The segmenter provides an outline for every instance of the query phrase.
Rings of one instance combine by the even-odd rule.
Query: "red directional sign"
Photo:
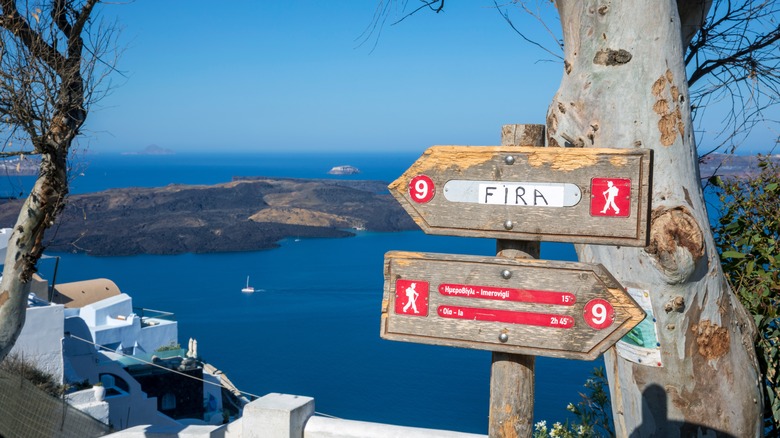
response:
[[[435,146],[430,148],[400,177],[389,186],[390,192],[426,233],[504,239],[642,246],[647,246],[650,188],[651,150],[643,149],[543,148],[508,146]]]
[[[490,350],[519,354],[593,360],[644,319],[644,313],[625,290],[601,265],[569,262],[404,252],[393,251],[385,255],[385,286],[382,310],[381,336],[385,339]]]

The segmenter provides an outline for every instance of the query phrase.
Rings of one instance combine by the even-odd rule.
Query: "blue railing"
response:
[[[170,321],[176,321],[174,313],[144,308],[138,307],[133,307],[133,312],[141,318],[142,325],[155,325],[150,323],[152,319]]]

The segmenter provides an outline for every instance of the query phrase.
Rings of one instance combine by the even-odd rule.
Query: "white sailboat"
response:
[[[245,287],[241,289],[241,292],[247,293],[251,293],[255,292],[255,291],[254,287],[250,286],[249,283],[249,276],[247,276],[246,286]]]

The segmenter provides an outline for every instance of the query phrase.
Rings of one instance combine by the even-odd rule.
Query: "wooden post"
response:
[[[492,360],[490,389],[489,438],[504,438],[531,437],[533,433],[534,381],[535,356],[492,352]],[[531,146],[544,146],[544,125],[503,125],[502,130],[502,145]],[[498,239],[496,249],[498,256],[518,258],[540,258],[540,242]]]

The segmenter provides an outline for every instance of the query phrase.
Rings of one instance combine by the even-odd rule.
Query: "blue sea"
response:
[[[495,241],[488,239],[429,236],[419,231],[394,233],[358,232],[354,237],[339,239],[293,239],[282,241],[280,249],[252,252],[166,256],[98,257],[61,253],[58,266],[57,283],[104,277],[113,280],[122,291],[132,296],[135,306],[175,313],[179,326],[180,343],[186,345],[189,337],[197,339],[200,356],[223,371],[240,390],[257,395],[277,392],[315,397],[317,412],[348,419],[487,434],[491,352],[388,341],[379,338],[383,275],[383,255],[391,249],[474,255],[495,255]],[[74,158],[71,193],[84,193],[119,187],[149,187],[173,184],[212,184],[230,181],[233,176],[375,179],[390,182],[401,175],[421,154],[215,154],[205,155],[85,155]],[[562,421],[568,418],[567,403],[580,401],[579,393],[594,367],[603,365],[601,359],[591,362],[538,357],[536,363],[535,420]],[[577,260],[572,245],[544,243],[541,258],[559,260]],[[0,195],[25,193],[33,178],[1,177]],[[345,164],[357,166],[363,173],[353,176],[328,176],[330,167]],[[41,261],[40,273],[51,279],[55,263],[50,259]],[[253,294],[240,293],[248,275],[257,292]]]

